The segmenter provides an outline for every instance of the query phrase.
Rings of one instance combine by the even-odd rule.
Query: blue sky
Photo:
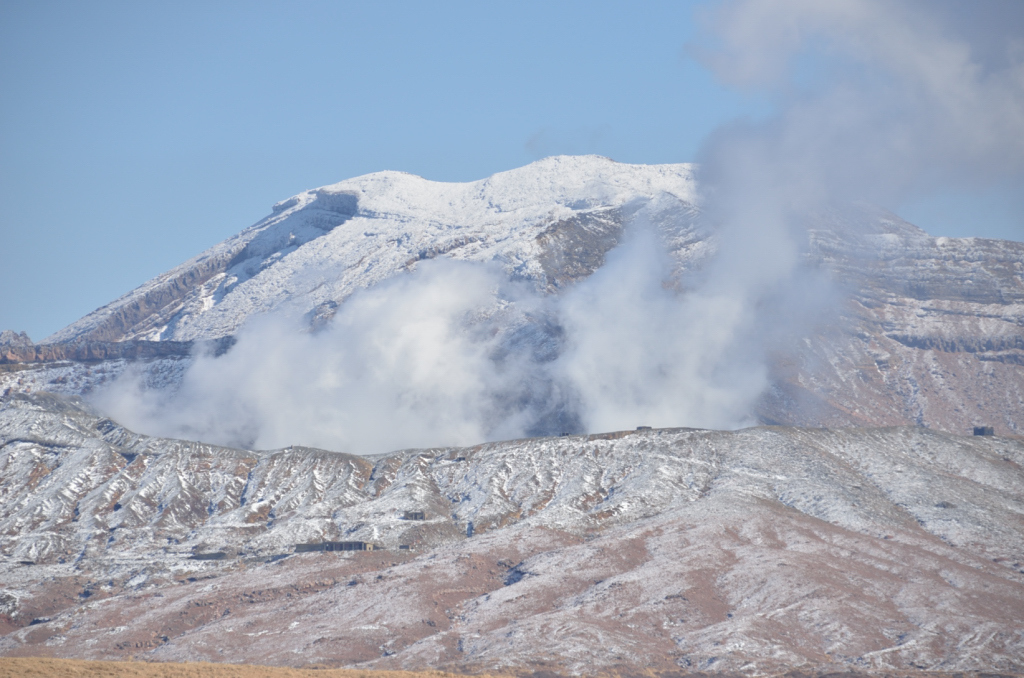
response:
[[[26,330],[36,341],[263,217],[274,202],[308,188],[383,169],[403,170],[436,180],[471,181],[557,153],[598,153],[626,163],[692,162],[708,133],[730,120],[763,116],[771,108],[765,100],[728,90],[686,52],[685,46],[699,36],[693,17],[697,2],[670,2],[447,3],[397,2],[203,2],[0,2],[0,329]],[[939,195],[892,208],[936,235],[1024,238],[1024,221],[1010,185],[983,192]]]

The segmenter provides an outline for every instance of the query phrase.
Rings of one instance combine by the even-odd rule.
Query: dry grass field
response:
[[[432,671],[417,672],[395,671],[369,671],[338,669],[302,669],[235,664],[134,662],[126,661],[96,661],[43,658],[0,658],[0,678],[452,678],[454,674]],[[484,675],[474,678],[491,678]]]

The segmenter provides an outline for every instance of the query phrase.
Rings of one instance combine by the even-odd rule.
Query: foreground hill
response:
[[[0,582],[0,655],[107,658],[500,672],[682,670],[771,673],[802,667],[860,670],[1022,671],[1024,656],[1024,443],[1012,438],[955,436],[917,428],[819,430],[768,426],[733,432],[669,429],[499,442],[469,448],[412,450],[367,459],[301,447],[262,453],[136,435],[78,403],[51,395],[9,395],[0,402]],[[351,553],[294,553],[294,544],[323,540],[373,541],[380,550]],[[406,520],[405,511],[423,511],[425,520]],[[218,560],[193,559],[212,552],[225,554]]]
[[[456,675],[433,671],[420,672],[331,669],[319,667],[315,669],[297,669],[239,664],[149,662],[110,662],[37,658],[0,659],[0,678],[236,678],[452,678]],[[956,678],[964,675],[945,672],[916,672],[917,678]],[[798,670],[785,673],[787,678],[811,678],[811,676]],[[619,675],[642,675],[654,678],[660,674],[652,672],[633,672]],[[1009,675],[987,673],[987,678],[1009,678]],[[878,672],[870,674],[875,678],[888,678],[890,674]],[[857,674],[847,672],[846,676],[851,678]],[[485,678],[491,674],[473,674]]]
[[[0,678],[344,678],[449,678],[450,674],[433,671],[421,672],[348,670],[319,668],[313,669],[299,669],[250,665],[199,663],[108,662],[42,658],[0,658]]]

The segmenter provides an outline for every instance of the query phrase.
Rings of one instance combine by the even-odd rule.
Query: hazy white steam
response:
[[[488,314],[494,314],[500,289],[511,287],[492,267],[447,261],[424,263],[414,275],[400,277],[353,296],[344,304],[328,330],[315,334],[300,331],[299,319],[274,316],[260,318],[243,329],[235,346],[221,357],[198,356],[177,393],[144,391],[137,380],[126,380],[100,396],[100,404],[129,424],[152,433],[262,448],[302,444],[366,453],[424,444],[481,440],[517,419],[493,412],[520,376],[491,358],[497,347],[497,336],[488,329]]]
[[[557,364],[557,376],[575,388],[579,398],[579,412],[586,431],[624,430],[640,424],[663,426],[690,425],[728,429],[751,421],[751,406],[768,383],[761,353],[744,344],[754,320],[743,296],[709,288],[686,294],[668,285],[674,266],[652,228],[638,225],[621,247],[611,253],[604,267],[558,301],[559,314],[565,330],[566,347]]]
[[[833,200],[867,200],[894,206],[912,193],[924,193],[950,185],[961,187],[1020,177],[1024,162],[1024,6],[1018,2],[902,2],[890,0],[738,0],[720,4],[707,17],[714,41],[709,40],[696,51],[721,79],[735,86],[769,94],[778,106],[778,114],[764,123],[723,129],[710,141],[703,158],[713,173],[745,175],[757,185],[780,192],[797,205]]]
[[[674,265],[662,238],[674,223],[661,214],[659,227],[649,221],[658,204],[640,210],[621,246],[609,254],[607,265],[560,298],[546,298],[524,285],[510,283],[498,267],[447,260],[421,262],[417,271],[351,296],[325,330],[311,335],[301,317],[263,316],[246,325],[226,355],[198,355],[177,392],[146,391],[139,376],[128,375],[96,398],[99,405],[125,424],[148,433],[263,449],[302,444],[360,453],[563,432],[614,430],[644,424],[659,426],[689,425],[728,428],[752,422],[751,407],[766,386],[764,316],[751,302],[756,298],[769,311],[770,285],[755,296],[711,278],[700,290],[685,292],[673,281]]]
[[[715,5],[706,17],[711,30],[697,52],[725,83],[767,93],[777,112],[765,120],[724,126],[709,139],[700,155],[704,221],[714,228],[719,253],[700,279],[682,286],[661,238],[673,225],[654,204],[641,212],[603,268],[559,298],[544,298],[510,283],[497,268],[448,261],[426,262],[415,272],[350,297],[327,330],[309,335],[295,322],[269,317],[246,326],[227,355],[198,357],[177,393],[146,392],[126,378],[102,395],[99,403],[117,418],[144,431],[263,448],[304,444],[362,453],[572,430],[615,430],[639,425],[735,427],[751,421],[754,406],[769,382],[767,353],[793,342],[829,301],[828,292],[800,265],[807,234],[801,229],[819,210],[857,199],[894,207],[910,196],[952,185],[984,184],[1018,176],[1024,166],[1024,47],[1020,3],[972,4],[969,15],[953,4],[857,0],[738,0]]]

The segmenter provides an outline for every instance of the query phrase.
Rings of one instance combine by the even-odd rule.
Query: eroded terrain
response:
[[[916,428],[823,430],[765,427],[734,432],[670,429],[512,441],[455,449],[413,450],[368,459],[304,448],[257,452],[139,436],[69,400],[46,395],[12,395],[0,401],[2,604],[0,655],[227,662],[277,665],[504,672],[689,671],[780,673],[796,668],[850,670],[1021,671],[1024,657],[1024,443],[1014,438],[954,436]],[[362,539],[380,550],[346,553],[293,553],[295,543]],[[222,552],[222,560],[193,560],[193,556]],[[425,520],[406,520],[411,510],[423,511]]]

